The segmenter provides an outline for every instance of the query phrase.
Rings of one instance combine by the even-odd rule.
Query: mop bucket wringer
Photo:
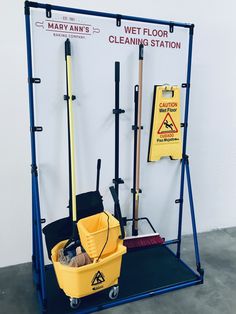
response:
[[[100,254],[101,257],[112,253],[117,250],[118,241],[120,234],[120,226],[119,221],[108,212],[104,212],[88,217],[79,220],[77,224],[81,242],[83,247],[91,259],[98,258]],[[122,243],[124,242],[120,240]]]
[[[76,308],[80,303],[80,298],[87,296],[106,289],[110,288],[109,297],[114,300],[118,295],[119,291],[118,280],[120,276],[122,257],[127,251],[126,247],[123,245],[124,231],[123,223],[121,217],[119,202],[115,192],[114,187],[110,187],[111,192],[115,202],[117,210],[117,216],[119,221],[108,212],[104,212],[81,219],[77,224],[81,239],[81,242],[88,255],[93,259],[93,263],[79,267],[69,267],[71,266],[61,264],[58,260],[58,253],[66,244],[67,240],[62,241],[55,245],[51,252],[51,257],[59,286],[70,299],[70,304],[72,308]]]

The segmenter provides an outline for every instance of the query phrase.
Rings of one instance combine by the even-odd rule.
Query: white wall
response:
[[[167,2],[150,0],[139,2],[132,0],[123,2],[115,0],[111,1],[61,1],[57,0],[50,3],[103,11],[154,18],[195,23],[192,81],[189,123],[188,152],[191,157],[191,169],[197,221],[199,231],[236,225],[236,220],[234,184],[234,174],[236,170],[234,136],[236,123],[234,127],[235,113],[233,96],[236,68],[235,60],[234,25],[234,13],[236,6],[232,0],[227,2],[227,7],[223,5],[221,1],[186,1],[182,0],[177,2],[172,0]],[[1,34],[0,41],[0,62],[1,76],[0,93],[1,97],[0,118],[1,131],[0,136],[1,149],[0,180],[1,191],[0,195],[1,213],[0,225],[1,253],[0,266],[4,266],[29,261],[31,256],[31,218],[30,153],[26,61],[25,34],[23,7],[23,2],[15,1],[1,2],[0,7],[1,16],[0,23]],[[174,221],[163,206],[152,218],[163,218],[158,223],[161,232],[169,234],[174,227]],[[184,232],[189,234],[190,228],[186,227]],[[169,183],[170,187],[175,185],[174,181]],[[168,199],[168,195],[163,198]]]

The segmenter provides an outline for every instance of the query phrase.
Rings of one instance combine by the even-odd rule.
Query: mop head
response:
[[[127,248],[128,250],[132,249],[148,247],[157,245],[161,245],[164,243],[165,239],[161,237],[161,236],[157,234],[152,234],[154,235],[139,236],[127,238],[124,240],[124,244]]]
[[[71,255],[64,255],[64,249],[60,249],[58,252],[58,260],[61,264],[66,265],[70,267],[80,267],[92,263],[92,261],[86,252],[84,253],[83,254],[82,250],[80,246],[76,248],[76,255],[72,257],[69,256]]]
[[[76,256],[74,256],[71,260],[69,264],[70,267],[80,267],[89,264],[93,263],[92,262],[87,253],[82,253],[81,247],[80,246],[76,248]]]

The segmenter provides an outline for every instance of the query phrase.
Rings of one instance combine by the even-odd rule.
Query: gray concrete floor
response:
[[[205,284],[192,287],[145,299],[110,309],[99,312],[102,314],[137,313],[184,314],[236,314],[236,228],[227,228],[229,229],[216,230],[211,232],[199,234],[199,241],[202,261],[202,265],[205,270]],[[31,264],[29,263],[0,269],[0,314],[39,314],[38,305],[35,290],[32,283],[31,268]],[[192,264],[194,260],[192,242],[192,237],[186,236],[183,242],[183,258],[187,263]]]

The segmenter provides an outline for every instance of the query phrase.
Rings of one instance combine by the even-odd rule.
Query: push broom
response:
[[[138,212],[139,212],[139,206],[140,184],[140,161],[141,141],[142,119],[142,103],[143,81],[143,67],[144,47],[142,43],[139,47],[139,84],[135,86],[135,93],[134,97],[135,101],[134,127],[134,162],[133,185],[133,190],[132,188],[133,196],[133,213],[132,236],[134,237],[125,238],[124,245],[129,249],[144,247],[161,244],[163,244],[164,241],[159,234],[153,234],[138,236],[138,221],[140,220]]]
[[[132,233],[134,236],[138,235],[138,218],[139,204],[140,182],[140,158],[141,136],[141,131],[142,125],[141,121],[142,113],[142,98],[143,78],[143,45],[139,45],[139,82],[138,87],[136,86],[135,94],[137,92],[138,96],[138,100],[136,95],[136,97],[135,97],[137,104],[137,106],[135,103],[135,111],[137,110],[137,113],[135,112],[135,124],[137,129],[135,130],[134,149],[134,184],[134,189],[133,193],[134,197],[133,199],[134,203],[134,219],[133,224]]]

